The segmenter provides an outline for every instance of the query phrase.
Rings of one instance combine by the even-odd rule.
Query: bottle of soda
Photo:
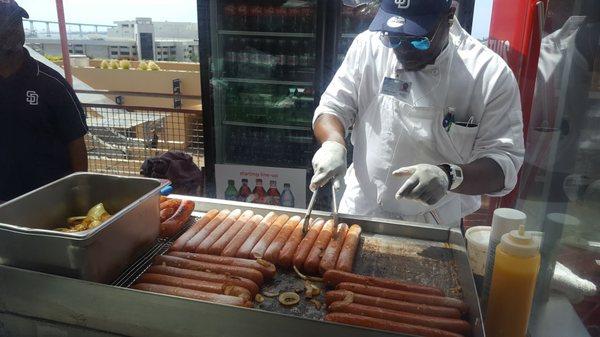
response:
[[[264,28],[263,26],[264,31],[270,32],[274,32],[276,28],[275,25],[276,18],[275,15],[275,7],[271,5],[267,5],[263,10],[263,22]]]
[[[314,31],[313,30],[314,21],[313,14],[314,16],[314,11],[312,7],[305,7],[301,8],[300,19],[301,25],[300,23],[301,31],[307,33]]]
[[[227,4],[223,9],[223,28],[227,30],[232,30],[236,29],[236,25],[235,23],[237,15],[237,9],[235,5],[233,4]]]
[[[249,59],[248,47],[249,49],[248,43],[249,39],[244,37],[239,40],[239,48],[236,56],[237,68],[237,73],[236,71],[238,77],[247,77],[248,73]]]
[[[265,74],[264,75],[265,78],[273,78],[275,74],[276,58],[276,44],[275,40],[269,38],[265,40],[263,45],[264,47],[263,51],[264,55],[263,64]]]
[[[249,62],[248,71],[249,71],[248,78],[261,78],[260,60],[260,56],[261,50],[260,52],[261,39],[257,38],[252,39],[249,57]]]
[[[242,2],[237,4],[237,26],[239,30],[244,30],[248,29],[248,22],[249,10],[247,5]]]
[[[236,64],[237,60],[236,59],[237,55],[236,48],[236,43],[235,38],[229,36],[226,40],[224,49],[225,53],[224,58],[224,69],[225,77],[236,77],[237,75]]]
[[[235,184],[234,180],[228,180],[228,186],[224,193],[224,196],[225,200],[237,200],[238,194],[238,192],[235,186]]]
[[[249,8],[249,11],[248,30],[261,31],[263,27],[263,22],[262,24],[263,18],[263,9],[262,7],[258,5],[254,5]]]
[[[289,30],[289,26],[287,23],[288,10],[284,7],[281,6],[275,9],[276,25],[278,31],[281,32],[288,32]]]
[[[237,195],[238,195],[238,199],[239,201],[243,201],[245,202],[248,197],[252,194],[252,192],[248,185],[248,180],[246,179],[242,179],[242,186],[241,186]]]
[[[281,206],[288,207],[294,207],[295,205],[295,200],[294,196],[291,191],[289,183],[285,183],[283,192],[281,194],[280,198],[280,202]]]
[[[277,42],[277,46],[275,54],[275,70],[276,74],[275,77],[280,80],[285,78],[286,71],[285,66],[286,68],[286,44],[284,39],[279,39]]]
[[[297,74],[299,80],[306,81],[310,80],[311,74],[310,69],[312,65],[310,63],[311,59],[310,55],[311,51],[311,40],[305,39],[301,45],[302,47],[298,59],[298,69]]]
[[[268,200],[268,204],[273,205],[279,205],[280,203],[280,194],[277,188],[277,182],[271,179],[270,183],[270,187],[268,191],[267,190]]]
[[[266,197],[266,192],[264,188],[263,189],[263,184],[262,179],[256,179],[256,184],[254,189],[252,193],[255,195],[254,203],[258,203],[261,204],[265,203]]]
[[[301,12],[299,8],[297,7],[292,7],[287,10],[287,19],[286,21],[288,25],[288,32],[300,32],[300,18]]]
[[[295,38],[288,42],[288,47],[286,55],[286,59],[285,70],[286,68],[285,80],[292,80],[296,79],[296,72],[298,64],[298,47],[299,43]]]

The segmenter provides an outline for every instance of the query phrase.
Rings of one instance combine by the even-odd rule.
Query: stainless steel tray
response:
[[[15,199],[0,207],[0,264],[103,283],[112,281],[122,270],[136,259],[138,254],[154,242],[159,232],[159,193],[161,182],[155,179],[127,177],[87,173],[75,173]],[[60,226],[71,216],[86,214],[89,208],[102,201],[107,211],[113,215],[110,219],[98,227],[91,230],[77,233],[63,233],[50,230]]]
[[[105,285],[90,283],[44,274],[0,267],[0,283],[5,282],[6,286],[0,286],[0,311],[4,307],[17,314],[129,336],[250,336],[265,337],[286,335],[302,337],[307,336],[400,336],[390,333],[321,321],[322,312],[314,312],[308,315],[299,308],[286,311],[269,307],[268,303],[259,308],[249,309],[220,305]],[[365,238],[356,267],[359,272],[369,274],[385,273],[399,278],[442,287],[451,296],[462,298],[470,307],[469,318],[473,327],[472,337],[484,337],[479,306],[462,236],[458,230],[404,222],[362,218],[341,215],[341,221],[361,224],[365,232]],[[249,204],[210,199],[185,197],[196,201],[196,212],[205,212],[214,208],[238,208],[251,209],[260,215],[272,211],[294,215],[301,215],[303,210]],[[40,291],[30,295],[27,290],[34,284],[42,284],[53,291]],[[28,305],[26,301],[35,299],[44,303],[44,307]],[[316,216],[327,217],[327,213],[315,212]],[[288,285],[275,282],[272,286],[276,287]],[[12,295],[8,288],[13,289],[20,297]],[[163,252],[160,248],[149,255]]]

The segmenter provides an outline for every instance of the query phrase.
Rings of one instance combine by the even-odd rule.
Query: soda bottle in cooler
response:
[[[287,19],[286,21],[288,25],[288,32],[299,32],[302,30],[299,28],[301,11],[298,7],[293,7],[288,9],[287,14]]]
[[[264,31],[270,32],[274,32],[276,28],[275,23],[276,22],[275,7],[271,5],[269,5],[263,8],[263,26]]]
[[[267,38],[264,42],[263,46],[264,46],[263,52],[264,56],[262,60],[262,64],[265,78],[271,78],[275,75],[276,55],[275,56],[276,50],[276,42],[271,38]]]
[[[246,30],[248,26],[248,22],[249,10],[248,6],[242,2],[241,2],[237,4],[237,19],[236,17],[237,23],[237,29],[242,30]]]
[[[286,207],[294,207],[295,205],[295,199],[293,194],[290,188],[290,184],[285,182],[283,192],[281,193],[280,200],[280,205]]]
[[[302,7],[300,10],[299,31],[307,33],[313,31],[313,19],[314,11],[312,7]]]
[[[288,12],[287,8],[280,6],[275,9],[275,15],[276,21],[275,19],[276,26],[278,31],[283,32],[288,32],[289,30],[289,25],[287,24],[287,20]]]
[[[223,28],[227,30],[232,30],[236,29],[236,23],[235,23],[237,15],[237,9],[235,5],[233,4],[227,4],[223,9]]]
[[[252,39],[249,57],[249,62],[248,71],[249,71],[248,78],[261,78],[260,60],[260,56],[261,50],[260,52],[261,39],[257,38]]]
[[[276,75],[274,76],[278,79],[284,79],[286,72],[286,53],[287,47],[284,39],[279,39],[277,42],[277,46],[275,54],[275,69]]]
[[[244,37],[239,40],[240,42],[238,51],[236,55],[237,69],[237,73],[236,71],[238,77],[247,77],[248,73],[249,59],[249,54],[248,50],[249,46],[248,43],[249,39]]]
[[[292,40],[288,42],[288,49],[286,55],[286,62],[285,66],[286,70],[286,75],[284,79],[289,80],[294,80],[296,77],[296,72],[298,64],[298,49],[299,43],[296,39],[292,39]]]
[[[242,185],[239,190],[238,195],[238,200],[240,201],[244,201],[244,203],[247,199],[252,193],[252,192],[249,186],[248,185],[248,180],[246,179],[242,179]]]
[[[237,200],[238,194],[238,192],[235,186],[235,184],[234,180],[228,180],[228,186],[225,191],[224,194],[225,201],[226,200],[233,200],[231,201]]]
[[[265,203],[266,197],[266,192],[264,188],[263,189],[263,184],[262,179],[256,179],[256,184],[254,189],[252,193],[254,196],[254,203],[258,203],[261,204]]]
[[[249,7],[249,11],[248,28],[246,29],[251,30],[258,31],[262,30],[263,12],[263,8],[258,5],[254,5]]]
[[[310,71],[311,65],[310,63],[311,59],[310,55],[311,45],[311,40],[305,39],[302,43],[302,47],[298,59],[298,70],[297,72],[299,80],[306,81],[310,80]]]
[[[269,190],[267,191],[268,199],[268,204],[273,205],[277,205],[277,207],[280,203],[280,194],[277,188],[277,182],[273,180],[271,180]]]
[[[236,59],[237,54],[236,49],[236,41],[234,37],[230,37],[226,39],[225,47],[224,64],[224,72],[226,77],[234,77],[237,75],[236,64],[237,60]]]

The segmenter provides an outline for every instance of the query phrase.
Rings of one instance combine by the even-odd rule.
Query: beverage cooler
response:
[[[203,107],[205,126],[205,162],[208,193],[222,198],[305,208],[310,191],[306,188],[312,176],[311,158],[319,147],[312,133],[312,117],[321,93],[325,89],[355,36],[367,28],[373,16],[363,15],[365,5],[346,6],[339,2],[319,0],[299,1],[267,1],[208,0],[199,2],[200,57],[201,65]],[[328,205],[328,193],[321,193],[317,207]]]

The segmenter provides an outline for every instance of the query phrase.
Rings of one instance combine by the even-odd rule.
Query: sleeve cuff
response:
[[[486,193],[486,195],[494,197],[501,197],[506,195],[510,193],[516,186],[518,179],[518,169],[521,167],[515,163],[512,159],[505,155],[493,153],[494,154],[487,154],[475,159],[485,158],[489,158],[495,161],[499,165],[502,170],[504,174],[504,188],[499,191],[490,193]]]

